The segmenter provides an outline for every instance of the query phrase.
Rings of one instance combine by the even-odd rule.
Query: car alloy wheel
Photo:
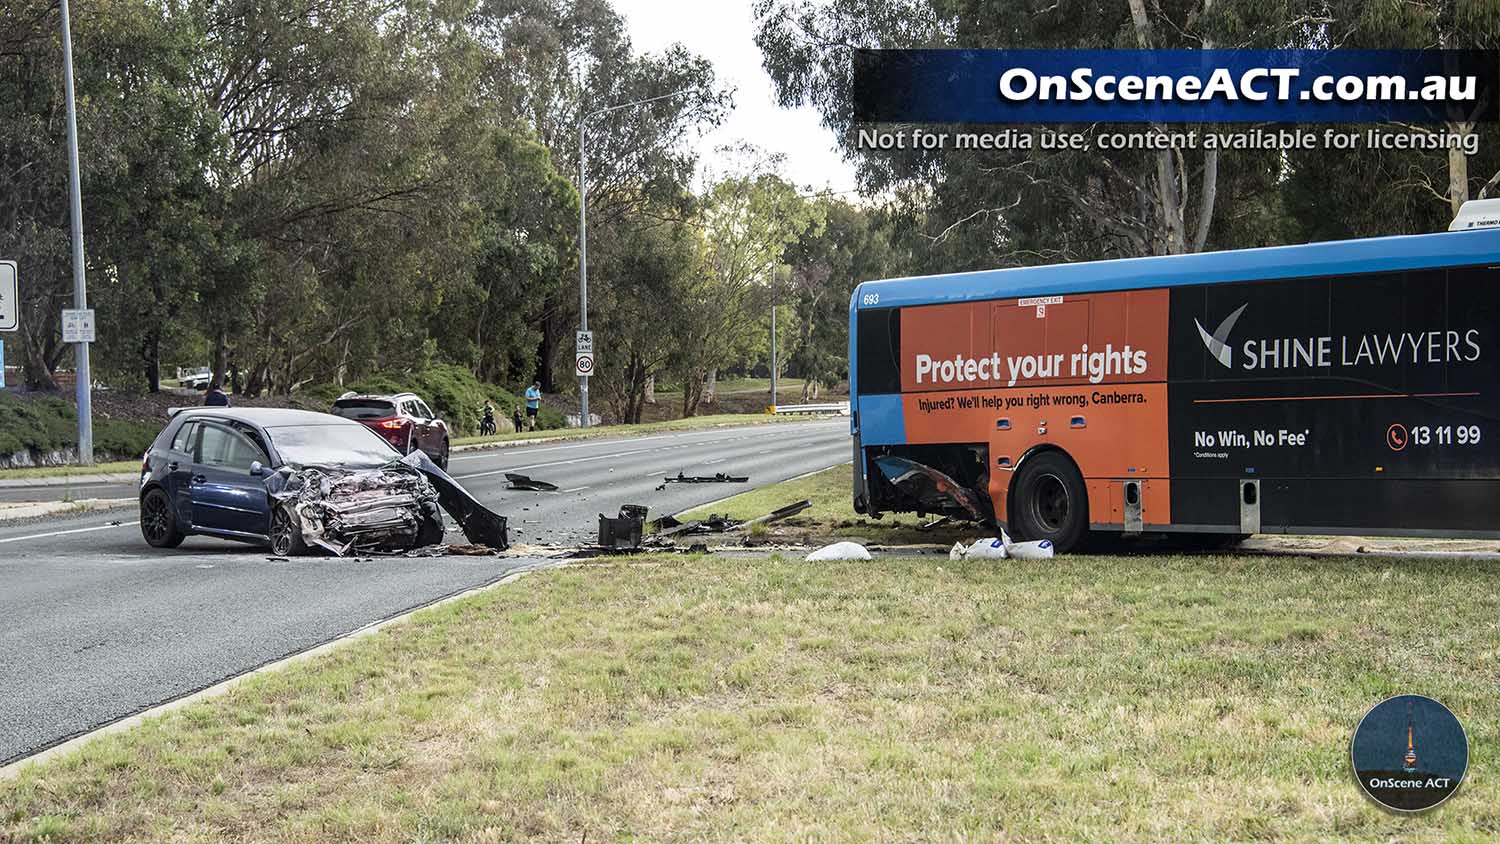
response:
[[[143,536],[151,546],[159,548],[174,548],[181,544],[185,535],[178,529],[169,498],[161,488],[155,488],[147,492],[140,502],[140,525]]]
[[[273,510],[271,524],[272,552],[278,556],[288,556],[294,553],[299,543],[298,529],[285,507],[278,507]]]

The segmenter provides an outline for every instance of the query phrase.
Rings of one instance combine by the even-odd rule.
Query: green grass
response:
[[[0,782],[0,841],[731,841],[1322,842],[1485,842],[1500,830],[1500,660],[1494,566],[1470,561],[1387,563],[1360,559],[1070,556],[1038,564],[891,558],[847,565],[681,556],[558,570],[432,610],[323,657],[268,675]],[[1395,692],[1429,693],[1452,707],[1468,727],[1473,765],[1461,793],[1431,815],[1387,816],[1363,799],[1348,770],[1348,736],[1368,706]]]
[[[454,445],[499,444],[519,440],[544,439],[576,439],[702,429],[739,425],[795,421],[808,421],[808,417],[781,417],[764,414],[722,414],[629,425],[608,425],[582,429],[575,428],[507,433],[484,437],[464,437],[454,440]]]
[[[924,531],[919,527],[935,520],[934,516],[919,517],[914,514],[888,514],[877,520],[855,514],[852,504],[852,466],[844,464],[808,476],[752,490],[712,505],[688,511],[677,516],[682,522],[706,518],[712,514],[726,514],[735,519],[748,520],[803,499],[810,500],[812,507],[796,516],[770,524],[758,539],[780,538],[818,541],[843,537],[860,539],[877,544],[950,544],[961,538],[971,541],[995,531],[966,524],[955,524]]]
[[[133,472],[141,467],[141,460],[98,463],[87,467],[74,465],[41,467],[0,470],[0,479],[18,479],[60,477],[79,475],[107,474]]]

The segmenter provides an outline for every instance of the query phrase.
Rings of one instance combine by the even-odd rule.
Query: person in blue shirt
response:
[[[536,430],[541,396],[539,380],[526,390],[524,394],[526,409],[527,422],[529,430]]]

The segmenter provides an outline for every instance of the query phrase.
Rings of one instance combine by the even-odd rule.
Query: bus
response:
[[[1060,552],[1076,548],[1091,535],[1173,535],[1225,545],[1253,533],[1500,537],[1500,385],[1495,381],[1500,332],[1500,199],[1467,203],[1447,232],[1183,255],[1148,257],[870,281],[857,286],[850,309],[851,425],[854,447],[853,507],[873,517],[899,512],[943,515],[998,525],[1019,539],[1050,539]]]

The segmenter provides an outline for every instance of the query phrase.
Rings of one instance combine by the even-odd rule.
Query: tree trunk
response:
[[[716,392],[717,367],[710,369],[705,377],[701,401],[705,404],[714,404]]]
[[[543,319],[542,338],[538,346],[536,364],[536,380],[540,381],[542,391],[546,393],[556,393],[554,381],[550,364],[552,360],[556,341],[556,332],[553,297],[549,297],[544,306],[546,315]]]
[[[53,392],[59,389],[52,370],[47,364],[45,352],[28,336],[23,348],[23,379],[28,389]]]
[[[1455,144],[1448,149],[1448,194],[1451,216],[1456,216],[1462,204],[1469,200],[1468,160],[1462,148]],[[1450,121],[1445,128],[1461,137],[1472,132],[1473,123]]]
[[[214,343],[210,389],[221,388],[224,383],[227,366],[228,351],[227,346],[227,329],[222,326],[217,329],[215,336]]]
[[[647,374],[644,389],[644,402],[650,404],[656,404],[655,391],[655,387],[656,373]]]
[[[143,373],[149,393],[155,394],[160,392],[160,332],[154,323],[147,323],[151,327],[147,329],[142,339],[142,347],[141,351],[143,367]]]

